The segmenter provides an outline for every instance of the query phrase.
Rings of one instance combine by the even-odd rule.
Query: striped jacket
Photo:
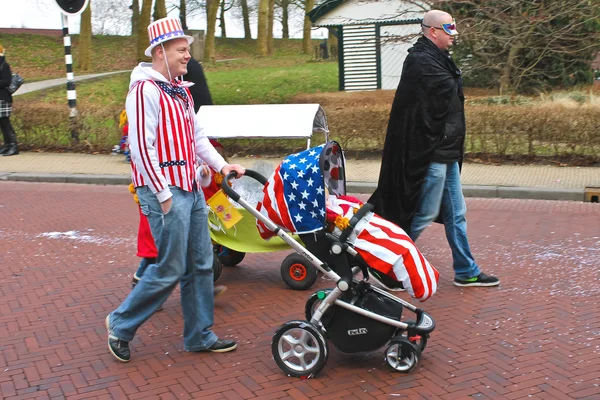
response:
[[[141,63],[132,71],[129,91],[126,101],[126,110],[129,123],[129,132],[128,136],[131,155],[132,179],[136,187],[147,185],[162,203],[172,196],[169,185],[178,187],[187,191],[192,191],[196,177],[195,162],[198,157],[203,160],[218,172],[227,164],[210,143],[194,113],[193,101],[188,88],[193,83],[185,82],[180,84],[187,94],[187,103],[181,97],[168,95],[156,82],[158,81],[168,83],[167,79],[151,67],[151,63]]]

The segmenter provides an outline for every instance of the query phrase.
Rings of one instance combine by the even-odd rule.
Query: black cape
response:
[[[384,218],[399,225],[409,234],[421,186],[429,166],[435,148],[444,135],[445,125],[452,98],[458,96],[463,103],[461,74],[447,52],[441,50],[427,38],[421,37],[411,49],[404,63],[400,82],[396,92],[391,111],[382,157],[378,186],[368,202],[375,206],[375,212]],[[461,150],[461,162],[464,154]]]
[[[187,67],[188,73],[182,77],[184,81],[189,81],[195,83],[189,89],[193,98],[195,111],[197,113],[199,109],[202,105],[212,105],[213,102],[201,64],[193,58],[191,58],[188,63]]]

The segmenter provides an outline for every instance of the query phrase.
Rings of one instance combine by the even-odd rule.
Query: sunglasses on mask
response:
[[[440,25],[442,27],[438,27],[426,25],[422,23],[422,26],[430,28],[439,29],[443,30],[446,33],[451,36],[455,36],[459,34],[457,32],[455,20],[454,20],[450,23],[444,23]]]

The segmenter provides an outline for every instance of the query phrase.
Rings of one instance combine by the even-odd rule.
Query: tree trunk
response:
[[[249,15],[249,10],[247,0],[241,0],[241,4],[243,20],[244,30],[244,38],[247,39],[251,39],[251,33]]]
[[[162,18],[165,18],[167,15],[165,0],[155,0],[155,4],[153,16],[153,20],[155,21]]]
[[[315,0],[305,0],[305,15],[304,20],[303,39],[302,43],[303,47],[303,54],[312,54],[311,31],[311,23],[310,19],[307,14],[314,8]]]
[[[145,49],[149,46],[149,41],[147,32],[147,28],[150,23],[150,19],[152,10],[152,0],[143,0],[142,4],[142,8],[139,21],[137,56],[138,61],[147,61],[147,58],[144,54]]]
[[[92,29],[92,19],[91,0],[81,15],[80,20],[79,50],[79,68],[83,71],[89,71],[91,64],[91,51]]]
[[[225,4],[225,0],[222,0],[220,6],[219,22],[221,30],[221,37],[225,38],[227,37],[226,30],[225,13],[226,9]]]
[[[139,30],[139,24],[140,14],[139,1],[137,0],[132,0],[132,5],[131,3],[130,9],[132,10],[131,23],[132,31],[131,29],[131,34],[132,36],[136,36],[138,34]]]
[[[179,6],[180,13],[179,17],[181,21],[183,30],[185,31],[188,29],[187,22],[187,17],[186,0],[180,0],[180,8]]]
[[[267,53],[269,56],[273,55],[274,51],[273,35],[274,17],[274,0],[269,0],[268,5],[268,12],[267,35]]]
[[[269,0],[259,0],[258,16],[257,43],[257,54],[261,56],[266,56],[268,53],[267,42],[268,20],[268,10]]]
[[[207,0],[207,30],[205,40],[204,57],[204,61],[212,63],[216,62],[215,61],[215,37],[216,23],[217,15],[219,10],[220,0]]]
[[[511,91],[515,88],[512,87],[514,63],[518,56],[522,47],[522,43],[516,42],[510,49],[507,57],[506,64],[502,71],[500,79],[500,86],[499,90],[501,95]]]
[[[283,0],[281,1],[282,13],[282,38],[285,39],[289,39],[289,26],[288,22],[289,18],[289,0]]]

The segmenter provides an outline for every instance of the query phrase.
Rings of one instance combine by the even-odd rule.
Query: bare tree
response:
[[[442,6],[459,20],[459,45],[463,47],[464,64],[474,73],[486,73],[495,80],[501,93],[528,90],[538,85],[558,83],[577,78],[572,76],[600,50],[600,2],[586,0],[468,0],[464,1],[443,2]]]
[[[128,7],[132,10],[131,21],[131,35],[134,36],[138,34],[139,28],[139,22],[140,14],[139,1],[137,0],[132,0],[132,3],[130,7]]]
[[[304,24],[302,45],[303,53],[306,54],[311,54],[312,50],[311,41],[311,30],[312,24],[307,14],[309,12],[313,9],[315,4],[315,0],[305,0],[305,9]]]
[[[92,30],[92,8],[91,10],[92,2],[90,1],[86,8],[82,13],[80,17],[79,53],[79,68],[83,71],[88,71],[91,66],[91,52]]]
[[[167,15],[166,5],[165,0],[155,0],[155,4],[154,8],[153,19],[155,21],[162,18],[165,18]]]
[[[219,26],[221,30],[221,37],[225,38],[227,37],[226,28],[226,24],[225,15],[226,11],[228,11],[234,6],[234,2],[232,1],[228,2],[224,0],[222,0],[220,5],[219,22]]]
[[[259,0],[258,16],[257,43],[257,53],[262,56],[266,56],[268,53],[268,20],[269,0]]]
[[[288,0],[280,0],[279,5],[281,9],[281,14],[282,34],[282,38],[285,39],[289,39],[289,11],[290,1]]]
[[[116,2],[113,0],[93,0],[94,4],[94,8],[92,18],[92,33],[96,35],[127,35],[131,33],[131,24],[133,20],[133,15],[130,19],[130,8],[126,2]],[[137,18],[139,21],[139,11],[138,9]],[[137,30],[133,35],[137,34]]]
[[[215,38],[216,22],[217,16],[219,9],[219,5],[221,0],[207,0],[207,30],[205,40],[204,57],[204,61],[209,62],[215,62]]]
[[[186,0],[180,0],[179,9],[179,17],[182,24],[182,28],[185,30],[189,29],[188,28],[187,23],[187,15]]]
[[[273,36],[274,20],[274,10],[275,0],[269,0],[268,3],[267,29],[267,54],[270,56],[274,54],[274,40]]]
[[[137,57],[138,61],[143,61],[148,60],[144,53],[149,44],[148,41],[147,29],[150,22],[152,7],[152,0],[143,0],[139,23],[138,39],[137,50]]]
[[[250,16],[249,12],[248,1],[246,0],[240,0],[240,4],[242,12],[242,16],[244,29],[244,38],[247,39],[251,39],[250,20]]]

